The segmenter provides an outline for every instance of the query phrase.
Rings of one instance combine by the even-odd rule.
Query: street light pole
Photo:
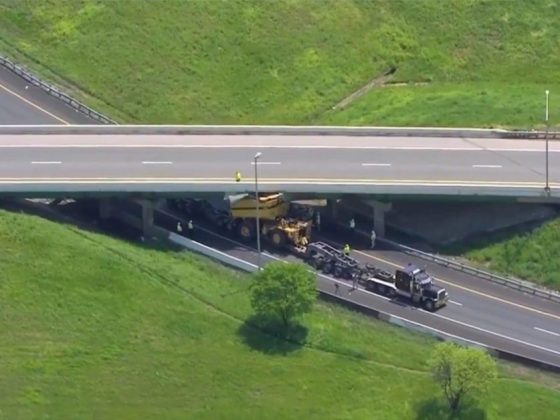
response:
[[[257,245],[258,257],[257,264],[258,270],[260,273],[261,265],[261,253],[260,230],[260,204],[258,188],[258,160],[261,156],[261,152],[257,152],[254,157],[254,168],[255,188],[256,210],[256,223]]]
[[[545,191],[547,194],[550,193],[549,180],[549,138],[548,134],[549,130],[549,91],[548,88],[545,92],[546,99],[545,112],[546,131],[545,134],[545,149],[546,147],[545,156],[545,164],[546,178]]]

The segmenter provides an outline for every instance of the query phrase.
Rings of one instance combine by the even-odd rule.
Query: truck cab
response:
[[[445,305],[448,300],[448,295],[445,289],[435,285],[431,276],[424,270],[416,266],[410,264],[402,269],[396,270],[395,275],[395,279],[396,293],[410,299],[415,303],[422,304],[426,309],[431,311],[439,308]]]

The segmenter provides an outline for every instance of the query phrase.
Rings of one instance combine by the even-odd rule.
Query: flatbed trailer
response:
[[[399,269],[392,273],[369,264],[365,265],[360,264],[357,260],[325,242],[317,241],[306,243],[290,242],[284,241],[283,247],[318,271],[339,278],[356,281],[366,289],[375,293],[392,298],[401,297],[432,311],[441,308],[447,304],[449,297],[445,289],[434,285],[431,277],[423,270],[410,264],[406,267]],[[191,216],[196,216],[204,218],[227,232],[233,233],[230,222],[231,218],[226,212],[215,209],[207,203],[202,202],[203,207],[194,208],[192,202],[184,201],[178,203],[186,206],[183,210]]]

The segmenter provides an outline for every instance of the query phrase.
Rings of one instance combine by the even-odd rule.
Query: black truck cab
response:
[[[395,275],[395,284],[398,294],[410,298],[413,302],[422,304],[427,310],[433,310],[443,306],[447,303],[448,297],[447,292],[442,288],[435,285],[431,276],[424,270],[416,266],[410,264],[402,269],[396,270]]]

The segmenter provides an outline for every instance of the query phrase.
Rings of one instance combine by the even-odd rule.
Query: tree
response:
[[[497,371],[495,362],[488,353],[476,349],[464,347],[448,342],[437,344],[429,364],[435,380],[441,387],[446,398],[452,413],[456,412],[462,400],[466,395],[479,393],[484,391],[487,387],[497,376]]]
[[[315,275],[309,271],[307,266],[299,263],[286,263],[278,261],[267,264],[262,271],[256,274],[252,287],[251,305],[258,315],[271,316],[278,316],[286,328],[294,317],[310,311],[316,298],[316,284]]]

